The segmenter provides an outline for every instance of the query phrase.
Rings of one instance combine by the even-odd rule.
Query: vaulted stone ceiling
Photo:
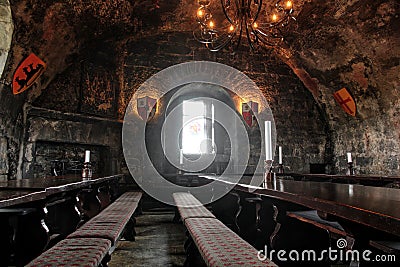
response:
[[[396,86],[396,67],[399,63],[399,45],[400,32],[399,3],[395,1],[346,1],[336,0],[324,1],[300,0],[294,2],[298,12],[297,28],[286,37],[286,48],[274,48],[275,52],[291,67],[317,99],[324,100],[324,94],[327,88],[335,90],[345,86],[350,87],[355,96],[366,94],[379,94],[370,92],[367,87],[375,87],[379,84],[385,84],[389,87]],[[196,25],[193,14],[197,7],[197,1],[190,0],[156,0],[140,1],[136,0],[96,1],[71,0],[65,1],[40,1],[12,0],[11,3],[16,31],[13,42],[14,57],[8,67],[10,75],[25,53],[32,50],[52,64],[45,75],[49,76],[41,87],[45,88],[55,74],[62,72],[65,67],[72,62],[81,49],[90,44],[106,39],[119,41],[129,38],[141,38],[145,35],[155,35],[167,31],[191,31]]]

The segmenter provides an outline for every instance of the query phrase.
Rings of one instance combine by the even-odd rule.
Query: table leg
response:
[[[22,266],[26,264],[41,253],[47,245],[49,238],[48,233],[48,229],[44,221],[47,211],[46,209],[40,208],[10,208],[6,209],[0,209],[0,223],[2,230],[0,245],[2,264],[9,265]]]
[[[101,205],[100,201],[97,196],[97,190],[90,189],[86,189],[81,191],[77,194],[77,208],[81,216],[80,215],[81,219],[80,225],[97,215],[101,210]]]

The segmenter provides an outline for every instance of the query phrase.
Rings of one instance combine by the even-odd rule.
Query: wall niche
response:
[[[57,111],[34,107],[30,107],[27,113],[27,127],[25,132],[24,155],[22,159],[21,174],[22,178],[39,177],[58,174],[58,175],[80,173],[84,157],[85,150],[91,150],[91,161],[94,165],[94,170],[97,175],[109,175],[120,173],[123,163],[121,141],[121,133],[122,123],[117,121],[108,119],[71,113],[65,113]]]
[[[109,173],[107,162],[109,153],[109,147],[105,146],[68,143],[58,142],[40,141],[35,144],[35,152],[33,168],[35,176],[43,177],[50,175],[54,176],[63,175],[80,175],[84,160],[85,154],[85,150],[90,150],[90,161],[92,165],[94,176]]]

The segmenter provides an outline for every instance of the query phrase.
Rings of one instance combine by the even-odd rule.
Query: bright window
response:
[[[188,100],[183,102],[183,118],[182,141],[182,148],[184,154],[203,154],[210,153],[215,150],[213,149],[214,129],[214,107],[212,103],[211,105],[200,100]],[[210,112],[211,114],[211,120],[207,119],[207,116]]]

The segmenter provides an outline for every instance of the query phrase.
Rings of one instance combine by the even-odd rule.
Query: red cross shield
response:
[[[342,88],[333,94],[333,95],[335,99],[339,104],[345,112],[352,116],[355,116],[356,114],[356,105],[354,100],[346,88]]]

